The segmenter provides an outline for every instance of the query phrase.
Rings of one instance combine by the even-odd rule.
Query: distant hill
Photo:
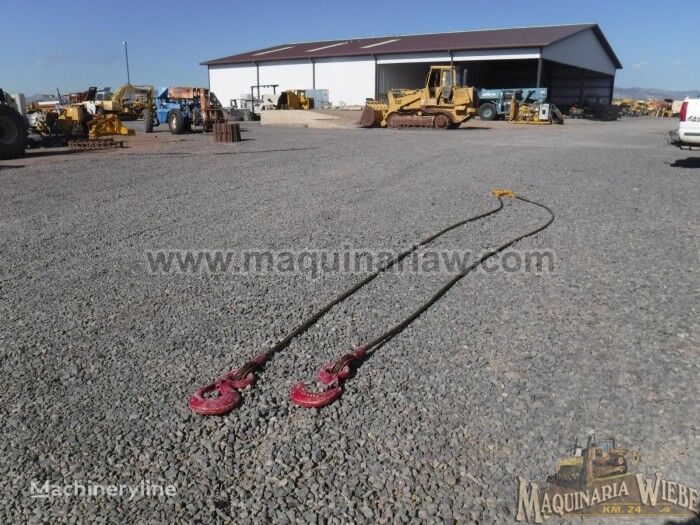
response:
[[[700,98],[700,90],[678,91],[660,89],[631,87],[627,88],[621,87],[615,87],[614,92],[614,98],[630,98],[638,100],[659,99],[668,99],[681,100],[687,97]]]

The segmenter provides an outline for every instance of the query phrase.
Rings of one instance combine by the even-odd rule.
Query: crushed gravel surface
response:
[[[405,523],[514,523],[517,475],[544,483],[557,461],[591,433],[616,436],[620,443],[641,453],[643,471],[700,487],[698,279],[698,154],[668,147],[657,132],[673,126],[671,119],[630,119],[612,123],[570,122],[562,127],[498,127],[440,132],[429,130],[322,130],[271,128],[245,123],[242,144],[215,144],[210,136],[157,134],[123,150],[0,162],[0,402],[0,523]],[[268,364],[237,410],[227,416],[204,418],[191,414],[186,401],[193,390],[263,351],[361,276],[346,273],[242,275],[232,273],[156,274],[148,271],[147,250],[285,250],[358,248],[399,251],[448,224],[494,207],[491,187],[509,188],[553,208],[557,219],[547,230],[518,244],[519,249],[554,253],[554,272],[476,272],[466,277],[426,313],[362,364],[337,402],[322,410],[303,410],[289,403],[289,388],[299,380],[312,381],[320,365],[397,323],[450,277],[444,274],[392,273],[382,276],[337,307]],[[523,202],[509,201],[500,213],[444,235],[431,248],[480,252],[545,221],[546,213]],[[175,496],[31,498],[31,483],[173,484]]]

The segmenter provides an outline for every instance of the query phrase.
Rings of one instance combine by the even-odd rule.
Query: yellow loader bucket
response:
[[[388,109],[388,105],[375,101],[368,101],[362,112],[358,123],[360,127],[366,128],[380,126]]]

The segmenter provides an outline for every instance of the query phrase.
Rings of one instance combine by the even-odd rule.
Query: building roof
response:
[[[484,50],[499,48],[521,48],[546,47],[556,42],[590,28],[595,34],[617,68],[623,67],[597,24],[576,24],[567,25],[483,30],[443,33],[405,35],[283,44],[271,47],[202,62],[202,65],[217,65],[319,58],[382,55],[391,54],[441,51]]]

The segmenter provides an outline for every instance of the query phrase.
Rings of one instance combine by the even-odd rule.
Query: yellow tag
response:
[[[512,190],[500,189],[492,189],[491,192],[495,197],[512,197],[512,198],[516,196],[514,192]]]

